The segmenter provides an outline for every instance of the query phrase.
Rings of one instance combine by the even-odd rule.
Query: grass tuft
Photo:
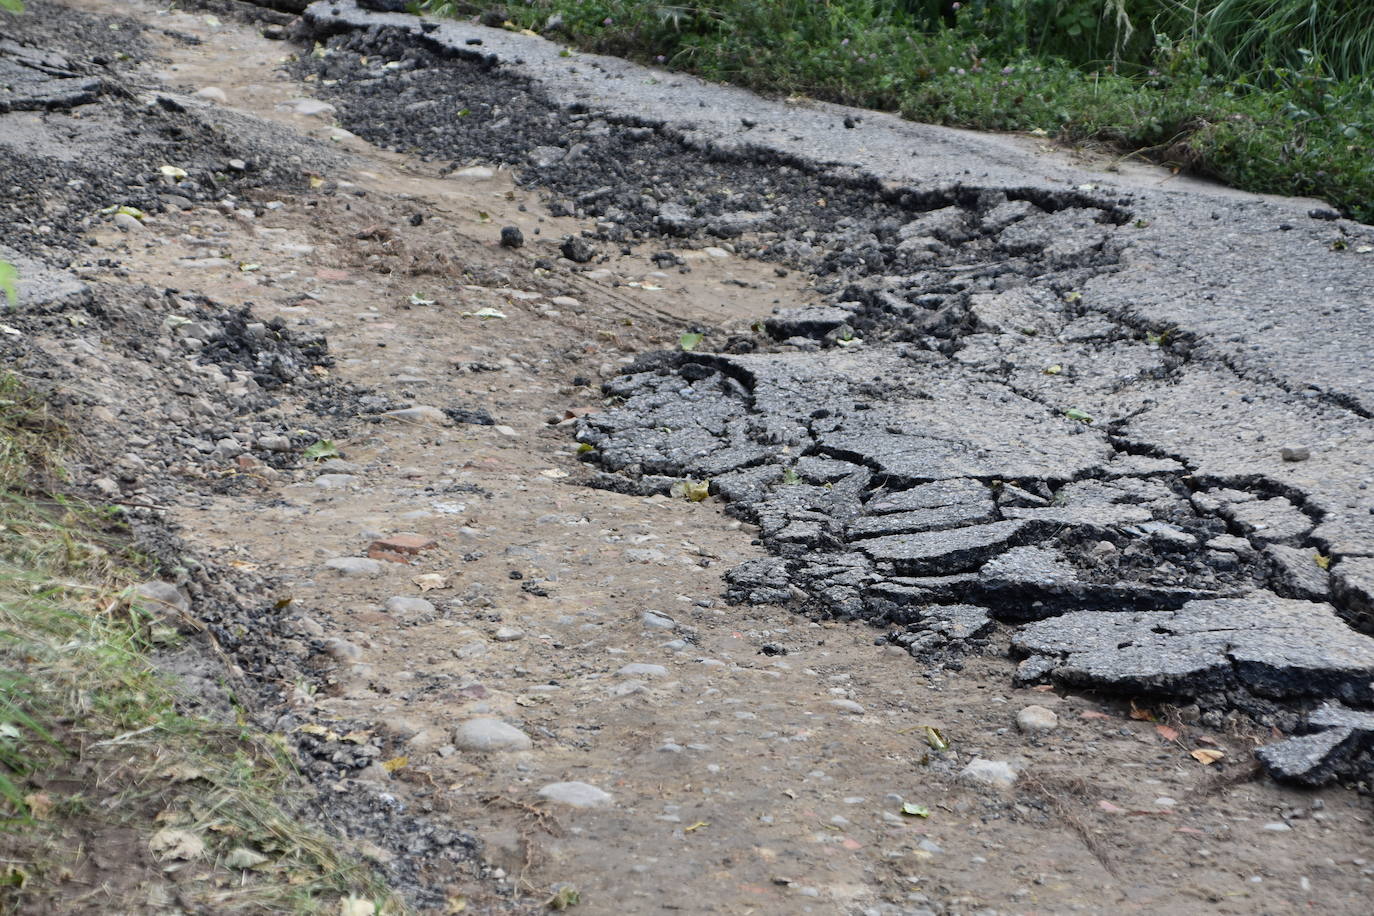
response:
[[[910,119],[972,129],[1036,132],[1076,144],[1097,144],[1256,192],[1321,197],[1350,217],[1374,223],[1374,20],[1374,2],[1356,0],[968,0],[955,12],[942,0],[718,0],[708,5],[637,0],[522,0],[499,8],[514,27],[543,29],[548,37],[593,51],[629,57],[774,94],[797,95],[900,113]],[[425,0],[415,7],[436,15],[466,15],[495,5]]]

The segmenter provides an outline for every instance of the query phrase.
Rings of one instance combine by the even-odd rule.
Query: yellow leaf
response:
[[[52,797],[47,792],[37,792],[24,796],[24,802],[35,820],[46,820],[50,818],[54,805]]]
[[[1324,570],[1328,570],[1330,566],[1331,560],[1331,556],[1319,554],[1314,555],[1314,561],[1318,567]]]
[[[311,175],[309,179],[309,184],[312,189],[321,187],[324,183],[324,180],[318,176]]]
[[[1225,753],[1219,750],[1203,749],[1197,749],[1190,752],[1190,756],[1197,760],[1204,765],[1211,765],[1225,757]]]
[[[398,770],[408,765],[408,756],[398,756],[382,763],[382,767],[389,773],[393,773]]]
[[[324,736],[330,732],[326,727],[316,724],[306,724],[298,727],[297,731],[306,734],[318,736]]]
[[[344,735],[343,740],[353,743],[360,744],[365,744],[372,738],[372,733],[367,731],[355,730]]]
[[[433,573],[419,575],[413,578],[412,582],[423,592],[436,589],[444,589],[448,587],[448,581],[444,576]]]
[[[709,826],[709,822],[699,821],[685,828],[684,827],[684,832],[692,832]]]

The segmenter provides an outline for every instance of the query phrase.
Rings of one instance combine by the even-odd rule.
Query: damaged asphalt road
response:
[[[826,305],[781,309],[766,318],[766,338],[709,334],[699,353],[646,356],[605,387],[612,407],[578,423],[599,487],[665,494],[678,479],[702,480],[758,531],[772,558],[748,562],[729,573],[730,598],[870,621],[916,657],[955,666],[962,651],[1007,645],[1022,661],[1017,678],[1197,705],[1215,723],[1235,709],[1289,732],[1311,732],[1260,753],[1275,776],[1302,781],[1368,776],[1368,724],[1358,718],[1374,697],[1374,496],[1369,491],[1374,371],[1363,341],[1374,311],[1368,285],[1374,231],[1290,202],[1151,188],[1117,188],[1001,143],[872,115],[858,131],[837,129],[839,108],[780,103],[599,57],[560,57],[556,45],[474,26],[362,11],[352,2],[316,2],[304,21],[337,54],[307,63],[335,98],[344,125],[375,142],[457,160],[493,148],[569,213],[599,220],[575,261],[592,261],[601,245],[673,249],[729,241],[735,252],[813,274]],[[491,97],[464,73],[495,68],[514,91]]]

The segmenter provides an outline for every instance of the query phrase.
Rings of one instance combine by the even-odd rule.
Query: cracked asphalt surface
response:
[[[547,107],[544,137],[494,115],[501,148],[529,165],[526,181],[568,198],[568,211],[600,219],[592,240],[625,245],[667,238],[734,239],[743,254],[816,273],[825,304],[780,309],[765,322],[770,342],[707,339],[700,352],[650,355],[605,386],[614,408],[578,422],[601,486],[636,492],[669,492],[675,480],[699,479],[753,525],[774,559],[749,562],[731,572],[731,598],[871,621],[916,656],[950,660],[998,625],[1030,623],[1010,636],[1021,679],[1198,703],[1213,718],[1235,708],[1286,730],[1323,727],[1304,714],[1325,701],[1369,707],[1374,673],[1369,559],[1374,553],[1374,495],[1368,491],[1371,449],[1370,228],[1292,202],[1111,185],[991,140],[868,114],[849,130],[833,106],[779,102],[606,58],[562,55],[555,44],[457,22],[430,23],[323,1],[306,11],[308,26],[346,48],[375,50],[401,65],[339,84],[344,122],[371,140],[457,158],[488,136],[441,122],[421,133],[412,117],[458,104],[436,73],[495,67],[538,91],[513,97],[508,107]],[[1361,773],[1366,757],[1358,732],[1315,756],[1311,773]],[[715,186],[701,178],[722,161],[733,167]],[[669,153],[699,162],[700,172],[667,165]]]

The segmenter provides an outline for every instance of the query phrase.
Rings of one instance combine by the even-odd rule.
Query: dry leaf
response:
[[[1156,725],[1155,730],[1161,738],[1167,741],[1176,741],[1179,737],[1180,732],[1176,729],[1166,725]]]
[[[432,573],[415,576],[411,581],[419,588],[421,592],[426,592],[430,590],[443,589],[448,587],[448,579],[440,574]]]
[[[35,792],[24,797],[24,802],[33,818],[37,820],[46,820],[50,818],[55,802],[47,792]]]
[[[349,896],[340,900],[339,916],[374,916],[376,908],[372,902],[362,898]]]
[[[164,828],[153,835],[148,844],[153,853],[163,859],[188,860],[199,858],[205,852],[205,844],[199,837],[189,831],[170,828]]]
[[[684,832],[692,832],[709,826],[709,822],[702,821],[698,821],[689,826],[684,828]]]
[[[1225,757],[1225,753],[1219,750],[1203,749],[1196,749],[1190,752],[1190,756],[1197,760],[1204,765],[1211,765]]]
[[[408,765],[408,756],[399,756],[383,762],[382,766],[388,773],[392,773]]]
[[[1105,812],[1115,814],[1123,813],[1126,810],[1106,800],[1100,800],[1098,803],[1098,807]]]
[[[1147,709],[1138,708],[1132,701],[1131,706],[1130,718],[1134,720],[1143,721],[1154,721],[1155,717],[1153,713]]]
[[[1110,719],[1113,717],[1104,713],[1093,710],[1087,710],[1081,713],[1081,718],[1086,719]]]

